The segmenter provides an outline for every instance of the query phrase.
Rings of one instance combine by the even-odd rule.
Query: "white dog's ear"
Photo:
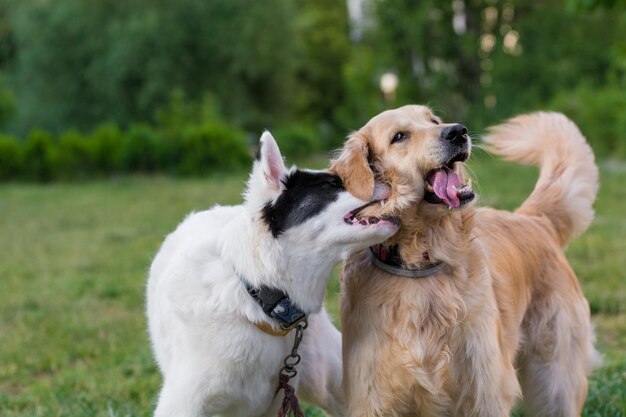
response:
[[[260,165],[261,174],[267,186],[276,191],[280,190],[282,186],[282,180],[287,174],[284,162],[278,146],[275,140],[269,131],[265,131],[261,137],[256,159]]]

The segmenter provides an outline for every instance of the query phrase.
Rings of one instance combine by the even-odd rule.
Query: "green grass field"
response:
[[[206,209],[216,203],[229,204],[239,203],[246,173],[234,173],[208,179],[126,178],[87,183],[42,185],[0,184],[0,415],[4,417],[27,416],[150,416],[160,383],[160,376],[151,356],[144,317],[144,287],[149,264],[164,237],[189,211]],[[626,163],[602,163],[602,185],[597,204],[597,217],[590,230],[570,246],[568,254],[592,306],[598,337],[598,346],[605,358],[604,366],[594,373],[584,416],[626,417],[626,253],[624,249],[626,184]],[[536,175],[535,170],[502,163],[482,155],[471,164],[482,204],[512,209],[522,201],[532,188]],[[335,316],[338,310],[337,283],[334,277],[329,286],[327,306]],[[320,411],[308,409],[308,416],[321,416]]]

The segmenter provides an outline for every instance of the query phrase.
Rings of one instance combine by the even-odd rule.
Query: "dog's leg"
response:
[[[325,310],[310,316],[309,327],[305,332],[301,347],[302,362],[300,363],[298,392],[303,400],[322,408],[334,417],[341,417],[345,415],[345,406],[342,388],[342,364],[341,335],[331,322]]]
[[[592,368],[600,362],[599,356],[593,346],[593,331],[591,327],[588,303],[582,298],[573,303],[565,303],[562,299],[555,297],[538,308],[532,309],[525,319],[525,330],[527,337],[520,355],[520,376],[523,392],[523,404],[526,414],[535,417],[580,417],[587,393],[588,383],[587,378]]]
[[[463,341],[455,347],[452,355],[454,362],[452,380],[457,381],[458,391],[455,416],[490,417],[508,417],[521,392],[514,365],[514,352],[507,351],[501,336],[501,318],[496,312],[495,301],[490,297],[485,297],[479,311],[474,310],[458,329],[462,332],[450,338]]]
[[[187,387],[179,386],[172,384],[166,382],[163,387],[159,396],[158,404],[153,417],[169,417],[173,416],[186,417],[198,417],[203,415],[203,405],[200,396],[194,396],[195,390],[186,391]]]
[[[207,413],[211,415],[221,409],[207,410],[207,385],[202,382],[208,380],[207,376],[191,363],[177,363],[170,367],[171,372],[166,376],[165,381],[160,393],[158,403],[153,417],[198,417],[203,416]]]

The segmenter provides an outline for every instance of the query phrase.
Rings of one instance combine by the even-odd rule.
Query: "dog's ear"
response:
[[[256,159],[260,167],[262,177],[266,185],[275,191],[279,191],[282,186],[282,181],[287,173],[283,159],[278,146],[275,140],[269,131],[265,131],[260,139],[259,148],[257,152]]]
[[[352,194],[362,200],[368,200],[373,196],[375,185],[375,176],[370,166],[369,155],[369,147],[367,135],[356,131],[345,144],[342,152],[339,157],[331,162],[330,170],[341,177],[347,190]]]

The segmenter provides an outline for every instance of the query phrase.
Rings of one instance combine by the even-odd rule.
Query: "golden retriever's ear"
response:
[[[341,177],[348,192],[360,199],[366,201],[370,199],[374,193],[375,181],[374,174],[370,166],[368,138],[364,134],[357,132],[351,136],[349,140],[345,143],[343,150],[339,157],[331,162],[330,170]]]

